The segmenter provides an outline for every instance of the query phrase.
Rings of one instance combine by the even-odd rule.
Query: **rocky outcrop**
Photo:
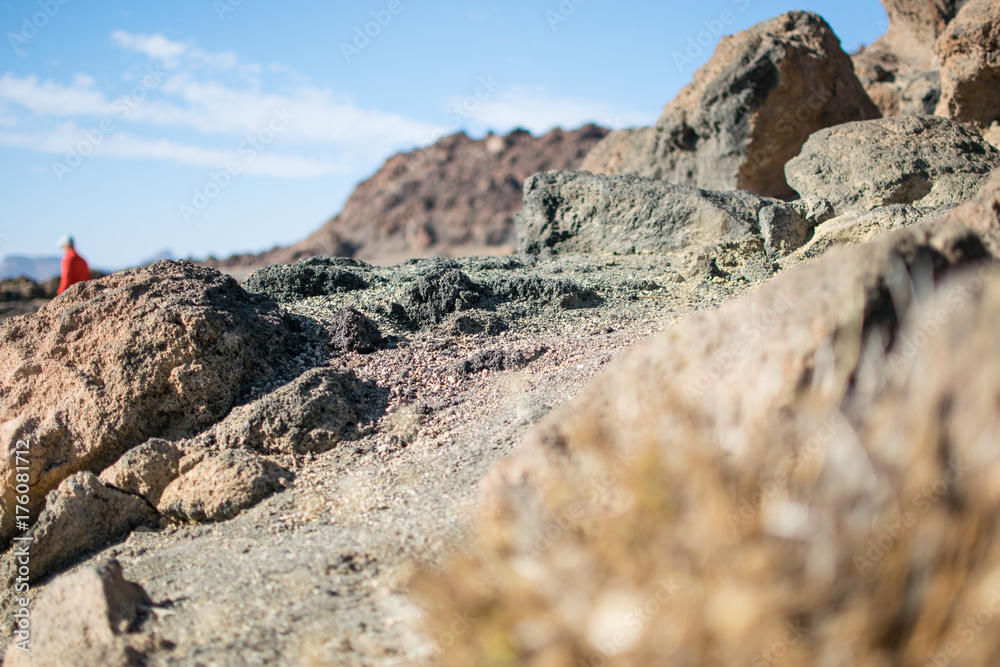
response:
[[[935,113],[975,126],[984,131],[1000,119],[1000,53],[1000,0],[969,0],[962,8],[937,41],[937,52],[941,63],[942,97]]]
[[[857,74],[871,98],[878,106],[884,116],[933,114],[941,98],[941,73],[935,50],[936,41],[967,0],[881,0],[887,11],[889,20],[887,32],[875,42],[852,56]]]
[[[742,189],[764,196],[787,198],[793,195],[782,171],[786,162],[797,154],[809,135],[820,129],[847,122],[877,118],[880,114],[856,78],[850,58],[842,51],[839,41],[822,17],[806,12],[790,12],[733,36],[723,37],[711,60],[695,74],[695,80],[665,107],[655,127],[613,133],[596,146],[580,168],[597,173],[638,175],[710,190]]]
[[[286,248],[277,248],[258,255],[245,255],[205,262],[212,266],[254,266],[289,263],[308,256],[338,256],[399,261],[408,257],[512,251],[515,244],[513,218],[521,204],[523,179],[541,170],[577,168],[590,149],[609,132],[592,124],[573,131],[556,129],[536,138],[524,129],[475,141],[463,133],[446,136],[431,145],[390,157],[377,173],[356,187],[340,212],[305,240]]]
[[[741,665],[770,663],[775,655],[789,655],[800,665],[836,661],[849,641],[851,664],[919,664],[943,661],[960,650],[964,664],[990,664],[1000,652],[996,635],[968,633],[968,618],[1000,607],[995,581],[998,502],[994,487],[999,462],[993,449],[1000,378],[995,342],[1000,314],[1000,174],[976,198],[939,220],[899,231],[865,245],[837,250],[769,282],[751,296],[689,319],[626,353],[578,397],[545,420],[483,486],[483,533],[475,554],[459,560],[425,596],[437,608],[428,632],[444,632],[458,610],[466,610],[464,630],[437,660],[446,665],[489,663],[497,645],[519,664],[593,664],[610,659],[628,662]]]
[[[974,196],[993,170],[1000,167],[1000,152],[974,131],[960,123],[933,116],[905,116],[842,125],[817,132],[811,137],[798,156],[787,164],[786,169],[789,183],[804,196],[821,197],[829,200],[838,213],[898,204],[911,204],[928,207],[962,203]]]
[[[94,567],[89,567],[60,577],[51,583],[31,611],[26,643],[23,650],[13,643],[7,651],[3,664],[12,667],[75,665],[100,665],[110,667],[137,667],[146,664],[145,655],[155,644],[148,636],[136,631],[154,604],[142,587],[124,578],[121,566],[115,559]]]
[[[833,209],[823,200],[801,201],[791,203],[760,197],[744,191],[714,192],[641,177],[596,175],[581,171],[561,171],[533,175],[525,184],[525,204],[517,219],[520,252],[530,254],[580,252],[614,253],[619,254],[672,252],[721,242],[760,240],[771,255],[783,255],[805,243],[811,236],[813,227],[832,215]]]
[[[192,436],[221,419],[255,382],[272,378],[302,351],[305,340],[298,326],[268,298],[246,293],[232,278],[187,262],[163,262],[75,285],[33,316],[10,319],[0,326],[0,479],[5,480],[2,499],[7,508],[13,507],[17,442],[26,443],[31,489],[29,511],[37,514],[46,493],[76,471],[100,472],[133,447],[152,437],[173,439]],[[6,544],[13,531],[13,511],[6,511],[0,524],[0,544]]]
[[[180,462],[179,469],[181,474],[164,489],[157,504],[157,510],[165,516],[192,521],[220,521],[232,518],[241,510],[255,505],[263,499],[291,483],[292,475],[286,470],[265,458],[239,450],[230,450],[216,454],[207,454],[201,450],[190,453]]]

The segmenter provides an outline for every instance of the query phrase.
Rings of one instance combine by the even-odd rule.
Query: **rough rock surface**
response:
[[[868,211],[853,211],[829,220],[817,226],[810,241],[783,260],[789,264],[808,258],[817,257],[831,248],[842,245],[855,245],[865,243],[889,232],[918,224],[944,215],[955,207],[945,206],[937,208],[924,208],[901,204],[881,207]]]
[[[928,207],[962,203],[976,194],[993,169],[1000,167],[1000,152],[973,130],[962,124],[934,116],[902,116],[877,120],[846,124],[816,132],[804,146],[799,156],[789,162],[786,167],[789,183],[803,196],[821,197],[830,201],[838,214],[896,204],[911,204]]]
[[[792,664],[933,664],[961,654],[961,665],[993,664],[1000,656],[1000,637],[968,631],[968,618],[1000,607],[996,478],[1000,465],[993,443],[999,430],[1000,363],[995,344],[1000,312],[1000,174],[977,198],[941,219],[893,233],[866,245],[834,251],[776,278],[748,297],[686,321],[624,354],[581,395],[548,417],[484,484],[483,532],[477,548],[422,588],[435,613],[427,632],[440,637],[463,609],[466,630],[442,648],[437,664],[594,664],[612,658],[622,664],[664,664],[683,656],[683,664],[764,665],[783,653]]]
[[[832,215],[833,210],[826,202],[815,200],[790,203],[760,197],[744,191],[714,192],[633,176],[608,176],[579,171],[560,171],[533,175],[525,184],[525,205],[517,219],[520,252],[530,254],[574,252],[593,252],[622,254],[667,252],[720,242],[761,240],[770,254],[785,254],[805,243],[811,236],[813,227]]]
[[[1000,0],[969,0],[961,9],[936,43],[941,65],[942,95],[936,114],[971,124],[984,131],[1000,119],[1000,47]]]
[[[361,383],[351,372],[328,366],[309,369],[297,378],[251,403],[233,409],[229,415],[203,434],[184,443],[191,447],[218,449],[239,449],[266,454],[316,454],[327,450],[344,440],[355,436],[360,424],[379,410],[380,398],[384,391],[370,384]]]
[[[740,189],[771,197],[790,198],[794,193],[785,181],[784,164],[797,154],[811,133],[832,125],[880,117],[878,110],[866,94],[836,36],[822,18],[809,12],[790,12],[733,36],[723,37],[711,60],[695,74],[695,80],[667,105],[654,127],[613,133],[596,146],[580,168],[604,174],[633,174],[711,190]]]
[[[12,507],[14,454],[17,441],[26,441],[30,448],[31,513],[37,512],[46,493],[77,470],[101,471],[130,449],[151,437],[173,438],[190,436],[218,421],[255,383],[272,377],[299,354],[305,341],[298,325],[266,297],[248,294],[231,278],[187,262],[160,261],[146,268],[130,270],[74,286],[33,316],[7,320],[0,327],[0,479],[6,480],[2,498],[7,507]],[[12,535],[13,512],[4,512],[0,528],[0,546]]]
[[[336,315],[333,326],[332,337],[332,346],[344,352],[355,352],[365,354],[370,354],[384,347],[387,343],[380,331],[377,324],[358,310],[351,308],[345,308]]]
[[[180,462],[188,452],[184,445],[158,438],[154,438],[126,452],[118,461],[100,473],[99,480],[105,485],[132,495],[141,497],[154,507],[158,504],[162,492],[170,483],[180,475]]]
[[[278,301],[287,301],[366,288],[370,285],[357,273],[348,269],[359,267],[361,263],[345,258],[310,257],[300,260],[294,268],[284,265],[268,266],[256,271],[244,282],[243,287],[248,291],[268,294]]]
[[[88,567],[60,577],[51,583],[31,611],[29,651],[21,651],[13,643],[8,650],[3,664],[9,667],[56,667],[62,665],[98,665],[109,667],[136,667],[147,664],[143,656],[151,647],[148,637],[134,632],[152,607],[152,602],[141,586],[124,579],[121,566],[117,561],[111,560],[94,567]]]
[[[83,556],[124,538],[133,530],[141,526],[159,527],[159,517],[143,499],[105,486],[91,472],[79,472],[66,479],[46,497],[44,507],[25,536],[30,538],[30,581],[37,581],[63,568]],[[12,585],[15,569],[14,551],[4,555],[2,565],[4,585]]]
[[[513,217],[521,205],[523,180],[532,174],[544,170],[577,168],[589,150],[609,132],[592,124],[570,132],[557,129],[536,138],[524,130],[516,130],[505,136],[492,135],[477,141],[461,133],[444,137],[429,146],[390,157],[376,174],[357,186],[345,204],[343,210],[305,240],[286,248],[276,248],[259,255],[246,255],[206,262],[213,266],[255,266],[293,262],[307,256],[340,256],[399,261],[407,257],[434,255],[468,254],[469,250],[501,252],[513,250],[515,243]]]
[[[290,483],[293,475],[276,464],[262,457],[241,450],[230,450],[217,454],[206,454],[199,452],[187,455],[193,457],[191,468],[185,470],[185,461],[181,462],[181,475],[167,486],[163,492],[157,505],[157,510],[166,516],[194,521],[221,521],[234,517],[240,510],[252,506]]]

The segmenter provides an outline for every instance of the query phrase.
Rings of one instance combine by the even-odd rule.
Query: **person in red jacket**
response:
[[[61,266],[61,281],[57,293],[60,294],[74,284],[88,280],[91,276],[88,264],[81,256],[76,253],[74,239],[68,235],[64,235],[57,244],[65,250]]]

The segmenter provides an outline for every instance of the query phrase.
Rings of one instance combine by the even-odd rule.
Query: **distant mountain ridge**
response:
[[[32,257],[17,255],[9,255],[0,260],[0,280],[25,276],[36,282],[42,282],[61,274],[61,257]]]
[[[293,262],[307,256],[347,256],[365,260],[398,260],[416,256],[507,252],[515,250],[514,216],[522,204],[522,184],[527,177],[541,171],[578,168],[587,154],[609,131],[591,123],[571,132],[558,128],[538,137],[520,128],[506,135],[488,134],[484,139],[472,139],[463,132],[444,137],[432,145],[390,157],[376,173],[356,187],[340,212],[305,240],[288,247],[278,247],[260,254],[237,255],[221,260],[210,258],[205,264],[218,267],[234,267]]]

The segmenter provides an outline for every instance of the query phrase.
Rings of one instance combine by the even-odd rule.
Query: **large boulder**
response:
[[[56,667],[64,665],[100,665],[106,667],[136,667],[147,664],[144,655],[156,646],[149,636],[138,632],[138,627],[154,604],[141,586],[124,578],[121,566],[115,559],[90,567],[59,577],[48,585],[30,614],[27,642],[19,648],[17,633],[8,649],[3,663],[9,667]]]
[[[28,509],[34,517],[48,492],[76,470],[101,471],[130,449],[152,437],[175,439],[192,436],[222,418],[254,383],[273,376],[299,353],[303,342],[296,323],[267,297],[248,294],[231,278],[188,262],[161,261],[147,267],[121,272],[73,286],[34,315],[6,321],[0,327],[0,479],[4,480],[2,500],[5,509],[0,520],[0,548],[12,535],[16,460],[17,442],[26,443],[30,490]]]
[[[819,15],[795,10],[759,24],[739,34],[723,38],[710,61],[696,73],[695,78],[665,109],[654,127],[612,133],[594,148],[580,168],[597,173],[639,175],[711,190],[743,189],[765,196],[784,198],[794,195],[782,172],[785,162],[797,154],[810,134],[827,126],[880,117],[857,78],[851,60],[842,50],[836,35]]]
[[[969,123],[984,131],[1000,119],[1000,18],[1000,0],[970,0],[960,11],[937,41],[937,51],[941,64],[942,95],[936,114]]]
[[[896,204],[910,204],[933,207],[964,202],[971,198],[987,180],[990,172],[1000,166],[1000,152],[973,130],[959,123],[935,116],[903,116],[846,124],[816,132],[804,146],[800,154],[786,165],[787,180],[801,195],[827,198],[832,203],[838,214]]]
[[[997,175],[978,197],[941,219],[898,231],[867,245],[839,249],[776,278],[740,302],[694,316],[626,353],[578,397],[550,415],[484,483],[481,547],[423,590],[434,606],[429,631],[444,632],[460,610],[466,623],[437,661],[445,666],[505,661],[518,664],[811,664],[850,665],[994,664],[1000,654],[998,635],[973,631],[970,622],[982,627],[1000,611],[998,525],[1000,361],[995,341],[1000,315],[1000,182]]]
[[[691,247],[729,241],[762,239],[771,254],[783,254],[805,243],[815,225],[829,217],[832,211],[823,201],[802,201],[791,203],[762,197],[743,191],[715,192],[634,176],[608,176],[579,171],[557,171],[534,175],[525,182],[525,204],[517,219],[520,252],[531,254],[576,252],[581,253],[598,252],[623,254],[672,252]]]

